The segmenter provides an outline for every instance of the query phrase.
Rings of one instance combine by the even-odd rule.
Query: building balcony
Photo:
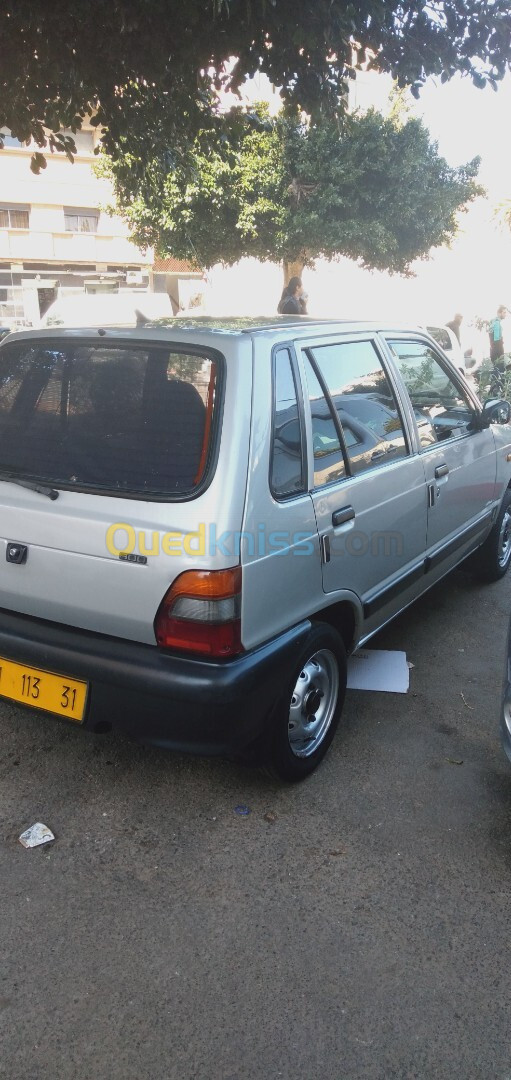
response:
[[[0,259],[15,262],[44,261],[71,264],[77,263],[126,264],[149,266],[152,262],[152,251],[147,251],[144,255],[126,236],[103,235],[99,233],[45,232],[32,230],[0,229]]]

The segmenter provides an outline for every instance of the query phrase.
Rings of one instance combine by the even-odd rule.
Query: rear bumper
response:
[[[268,715],[279,694],[310,627],[306,621],[265,644],[230,661],[218,662],[168,654],[152,646],[104,636],[6,611],[0,609],[0,656],[35,667],[89,681],[89,693],[83,727],[92,731],[105,722],[138,741],[172,749],[206,755],[219,755],[239,751],[256,739],[267,723]]]

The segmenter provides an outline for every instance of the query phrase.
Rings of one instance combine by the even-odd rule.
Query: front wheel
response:
[[[511,561],[511,493],[508,489],[504,495],[498,516],[487,539],[471,558],[470,564],[475,573],[481,580],[489,582],[496,581],[503,577],[508,571]]]
[[[336,630],[326,623],[314,623],[286,686],[285,691],[274,710],[268,736],[266,759],[271,772],[279,778],[290,781],[298,781],[310,775],[325,755],[333,739],[339,722],[345,695],[347,676],[346,655],[343,642]]]

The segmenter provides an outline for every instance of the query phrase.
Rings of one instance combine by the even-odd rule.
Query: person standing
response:
[[[497,316],[489,323],[490,351],[490,358],[493,363],[499,361],[504,354],[504,350],[502,324],[502,320],[506,317],[507,309],[504,305],[500,305],[497,311]]]
[[[447,322],[446,325],[455,335],[457,339],[459,344],[461,344],[460,332],[461,324],[463,320],[463,315],[460,313],[456,313],[454,317],[451,321]]]
[[[304,294],[301,278],[295,276],[291,278],[288,284],[284,289],[277,309],[279,314],[292,315],[301,315],[306,313],[305,303],[302,299]]]
[[[308,299],[308,295],[302,288],[302,292],[298,299],[299,299],[300,309],[300,314],[304,315],[308,315],[307,307]]]

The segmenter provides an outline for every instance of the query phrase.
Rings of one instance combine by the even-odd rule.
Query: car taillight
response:
[[[236,655],[242,651],[241,638],[241,566],[227,570],[215,571],[185,571],[177,578],[164,597],[157,613],[154,626],[157,643],[160,647],[192,651],[215,657],[224,657]]]

